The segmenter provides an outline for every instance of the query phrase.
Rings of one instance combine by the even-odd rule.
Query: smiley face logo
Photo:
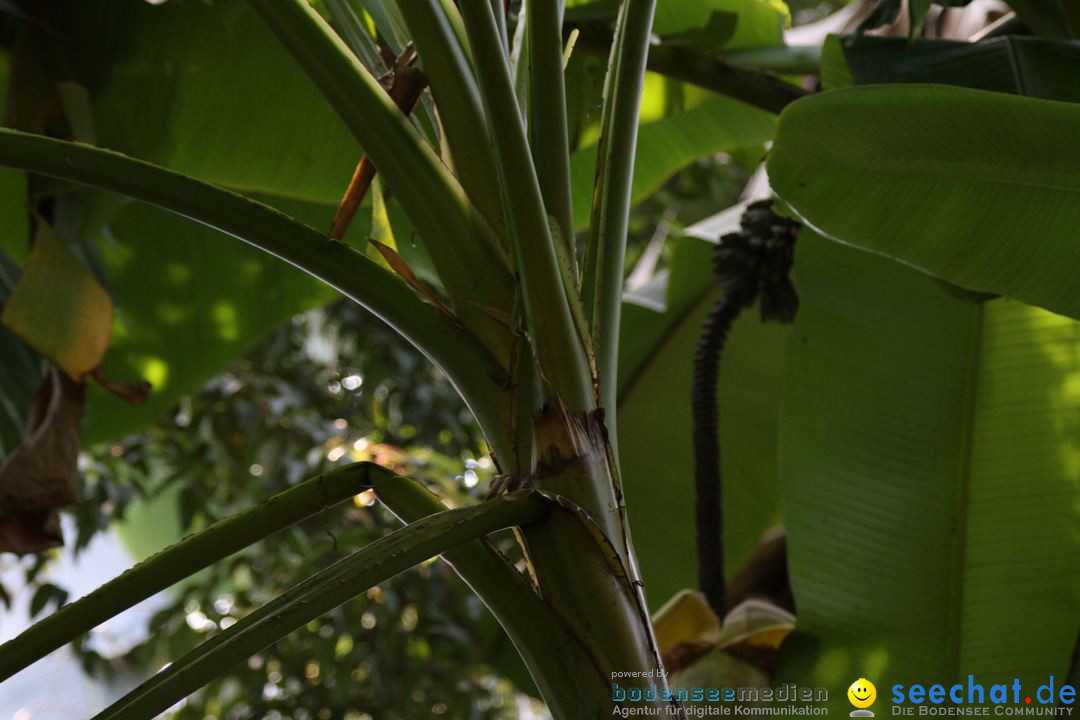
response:
[[[876,689],[874,685],[864,678],[860,678],[849,686],[847,694],[849,701],[857,708],[863,709],[867,708],[873,704],[876,698]]]

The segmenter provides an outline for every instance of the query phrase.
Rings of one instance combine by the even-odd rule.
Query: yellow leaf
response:
[[[661,607],[654,615],[653,624],[658,646],[662,655],[680,643],[691,643],[703,645],[713,645],[719,641],[721,633],[720,621],[708,604],[703,594],[696,591],[682,590]]]
[[[780,643],[794,628],[796,617],[786,610],[762,599],[752,598],[740,604],[728,613],[724,620],[723,630],[717,644],[722,648],[744,644],[776,650]]]
[[[100,365],[110,340],[113,322],[113,300],[84,264],[77,259],[63,240],[45,224],[41,222],[27,265],[0,316],[0,322],[40,353],[53,361],[74,380],[82,381],[85,375]]]

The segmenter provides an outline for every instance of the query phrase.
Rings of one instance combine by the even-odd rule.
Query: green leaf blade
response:
[[[335,290],[250,246],[229,240],[211,228],[198,226],[183,218],[143,203],[126,203],[116,211],[99,240],[117,307],[117,323],[103,364],[104,376],[132,381],[147,380],[152,387],[145,404],[135,406],[91,384],[84,433],[85,444],[118,440],[159,420],[185,394],[196,391],[291,317],[339,297]]]
[[[91,92],[99,144],[238,191],[273,198],[297,200],[325,207],[327,224],[363,151],[310,81],[257,18],[236,0],[205,5],[133,3],[118,7],[106,15],[79,1],[66,1],[57,13],[71,64]],[[282,108],[305,108],[303,113],[283,112]]]
[[[327,240],[324,235],[280,212],[245,197],[165,169],[109,151],[20,132],[0,129],[0,163],[122,193],[211,227],[257,247],[313,275],[375,313],[450,374],[493,445],[501,449],[506,408],[502,398],[490,391],[505,371],[463,328],[448,322],[438,311],[418,298],[397,276],[342,242]]]
[[[1005,299],[978,304],[953,296],[931,278],[892,261],[802,233],[796,256],[801,308],[795,323],[781,429],[781,473],[792,585],[799,610],[799,629],[782,647],[778,678],[824,684],[836,673],[889,678],[890,683],[924,683],[930,675],[946,685],[972,674],[986,685],[1019,677],[1024,684],[1066,671],[1074,637],[1061,629],[1073,627],[1080,590],[1076,572],[1079,466],[1072,452],[1069,425],[1080,409],[1080,394],[1070,388],[1080,376],[1080,325],[1072,320]]]
[[[1080,101],[1080,89],[1074,79],[1080,64],[1080,45],[1072,42],[1020,36],[1005,36],[975,43],[933,39],[922,39],[912,45],[898,37],[860,36],[830,36],[826,44],[822,69],[823,84],[827,90],[854,84],[863,85],[885,83],[936,83],[1071,102]]]
[[[1064,314],[1080,318],[1080,281],[1072,270],[1080,263],[1080,245],[1073,241],[1080,219],[1080,138],[1074,130],[1080,123],[1080,106],[957,88],[893,85],[837,90],[796,102],[782,116],[768,166],[772,186],[812,228],[831,238],[885,254],[968,289],[1005,295]]]

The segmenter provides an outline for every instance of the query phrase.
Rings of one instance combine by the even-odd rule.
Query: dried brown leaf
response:
[[[85,387],[54,366],[49,371],[37,393],[31,410],[28,436],[6,459],[0,469],[0,550],[22,554],[35,552],[61,544],[57,509],[79,501],[78,453],[81,445],[81,423],[85,402]]]

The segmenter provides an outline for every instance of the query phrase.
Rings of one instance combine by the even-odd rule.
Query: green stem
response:
[[[556,0],[540,0],[526,3],[528,42],[527,61],[530,69],[529,130],[533,158],[548,214],[556,219],[569,258],[575,258],[572,195],[564,81],[561,3]]]
[[[220,676],[233,666],[315,619],[380,583],[428,559],[466,542],[505,528],[524,525],[541,520],[548,512],[549,503],[537,493],[526,491],[465,508],[445,511],[421,520],[375,542],[311,577],[202,644],[95,717],[94,720],[142,720],[156,716],[181,699]]]
[[[789,104],[810,93],[770,73],[733,64],[722,58],[712,58],[674,48],[658,47],[650,51],[648,68],[665,76],[700,86],[773,113],[779,113]]]
[[[656,0],[624,0],[620,8],[606,84],[602,120],[602,130],[597,160],[596,183],[587,250],[583,294],[591,317],[601,393],[601,406],[607,410],[605,416],[610,438],[615,439],[618,346],[626,239],[631,199],[633,168],[638,128],[638,118],[649,40]]]
[[[492,127],[512,249],[517,265],[526,318],[543,377],[568,408],[576,412],[583,412],[595,406],[591,374],[583,345],[572,319],[553,243],[555,239],[551,231],[539,184],[516,101],[508,64],[490,6],[478,1],[462,3],[462,11],[474,56],[488,116],[499,120]]]
[[[505,55],[508,55],[510,50],[509,43],[509,37],[506,19],[506,13],[504,5],[504,0],[489,0],[492,16],[495,22],[497,33]]]
[[[439,115],[454,164],[463,185],[469,196],[493,226],[505,236],[505,227],[499,195],[495,190],[498,186],[496,165],[491,146],[490,131],[479,90],[469,61],[440,0],[411,0],[398,5],[419,52],[423,67],[439,110]]]
[[[615,668],[605,662],[602,653],[585,645],[539,596],[531,585],[488,540],[472,540],[442,554],[443,558],[484,602],[507,633],[523,659],[554,717],[606,717],[612,714],[610,679]],[[436,496],[415,481],[396,477],[377,480],[375,490],[380,500],[405,523],[412,523],[446,509]]]
[[[719,58],[742,68],[787,75],[817,75],[820,71],[822,47],[814,45],[807,46],[789,46],[750,48],[723,53]]]
[[[510,427],[506,371],[471,335],[424,302],[398,277],[346,244],[327,239],[323,234],[272,208],[245,197],[146,162],[84,144],[66,142],[0,128],[0,164],[125,194],[207,225],[261,249],[313,275],[348,296],[387,322],[450,376],[499,455],[512,451],[506,428]]]
[[[462,18],[454,0],[439,0],[440,5],[446,18],[450,25],[458,44],[472,68],[472,56]]]
[[[533,432],[533,423],[534,415],[543,403],[542,387],[528,335],[523,328],[517,312],[512,320],[517,331],[515,335],[515,346],[510,367],[511,381],[512,434],[514,445],[514,454],[510,462],[503,464],[504,471],[523,477],[529,476],[533,472],[535,447]]]
[[[570,461],[540,469],[538,484],[549,489],[560,505],[549,514],[547,521],[522,528],[521,532],[542,598],[572,630],[576,637],[585,638],[594,652],[605,664],[629,674],[619,683],[625,687],[665,686],[662,662],[657,652],[644,599],[622,529],[604,523],[606,519],[566,499],[567,492],[580,487],[611,487],[611,480],[601,439],[594,434],[595,443],[591,445],[577,444],[587,450]],[[662,701],[646,702],[647,706],[659,708],[670,704]]]
[[[815,58],[811,48],[776,48],[777,51],[792,51],[782,54],[770,52],[773,48],[731,52],[720,57],[681,47],[661,44],[650,48],[647,65],[650,71],[707,89],[773,113],[780,113],[788,104],[810,93],[805,90],[782,79],[769,70],[795,74],[815,74],[819,72],[820,54]],[[609,56],[612,45],[612,35],[602,23],[586,22],[578,26],[579,34],[575,49],[591,54]],[[754,62],[761,62],[763,66],[756,66]]]
[[[6,679],[60,647],[123,611],[220,560],[275,533],[357,494],[371,485],[373,478],[392,477],[391,471],[370,463],[360,463],[340,468],[305,481],[247,510],[222,520],[139,563],[118,577],[32,626],[17,637],[0,646],[0,682]]]
[[[461,320],[494,352],[506,351],[508,330],[477,306],[484,306],[508,313],[511,306],[514,284],[510,264],[492,227],[468,199],[462,187],[398,109],[374,77],[369,74],[307,0],[247,0],[252,7],[314,82],[385,178],[420,233]]]
[[[347,0],[325,0],[325,4],[336,29],[356,56],[370,72],[376,72],[379,65],[379,50],[375,42]]]

